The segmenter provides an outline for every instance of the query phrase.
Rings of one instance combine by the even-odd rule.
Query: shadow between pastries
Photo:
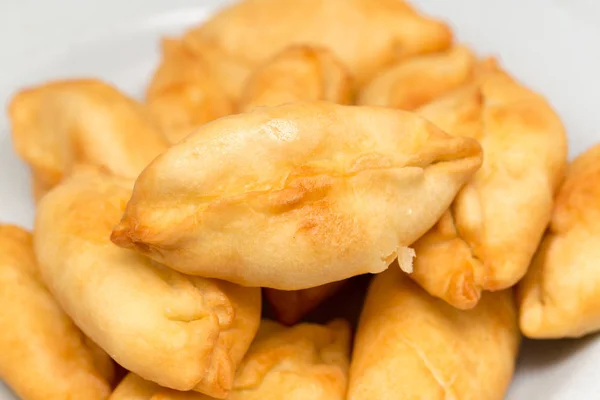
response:
[[[344,320],[336,320],[326,325],[308,324],[300,324],[290,328],[286,328],[272,321],[263,320],[257,335],[239,367],[233,388],[226,400],[343,400],[346,395],[350,340],[350,328]],[[163,388],[134,374],[129,374],[111,396],[109,400],[211,400],[208,396],[192,392],[179,392]]]
[[[569,165],[565,179],[558,193],[550,226],[526,276],[519,284],[517,289],[521,331],[527,336],[533,338],[549,338],[580,337],[600,330],[600,149],[600,145],[596,145],[579,156]]]
[[[79,79],[53,82],[21,91],[13,97],[8,108],[15,151],[31,167],[34,177],[34,194],[37,199],[68,175],[76,164],[89,164],[105,168],[113,174],[132,179],[136,177],[150,161],[167,148],[167,144],[157,124],[145,106],[126,96],[110,85],[94,79]]]
[[[265,300],[269,302],[274,311],[277,320],[287,325],[292,325],[298,322],[307,314],[316,308],[317,306],[340,290],[345,285],[347,281],[343,280],[322,285],[307,289],[291,291],[284,291],[275,289],[265,288],[263,292]]]
[[[104,400],[109,396],[114,375],[114,363],[107,354],[85,336],[81,332],[61,309],[44,285],[33,251],[32,237],[30,233],[18,227],[9,225],[0,225],[0,284],[3,288],[0,292],[0,301],[3,306],[0,316],[0,377],[22,400],[57,400],[81,398],[92,400]]]
[[[109,239],[112,227],[118,222],[124,205],[131,192],[132,181],[111,176],[93,168],[81,168],[43,198],[38,207],[35,224],[34,244],[42,275],[50,290],[65,311],[83,331],[121,365],[146,379],[177,390],[194,390],[223,399],[232,387],[235,371],[258,329],[261,306],[259,289],[243,288],[227,282],[187,276],[167,268],[133,252],[114,246]]]
[[[112,233],[111,240],[120,246],[133,249],[184,273],[222,279],[247,286],[259,286],[287,290],[306,289],[365,273],[382,272],[397,257],[403,270],[411,271],[413,250],[407,248],[437,221],[459,190],[481,164],[481,149],[473,139],[451,137],[423,119],[408,112],[378,108],[344,106],[322,102],[314,102],[259,109],[249,113],[226,117],[204,126],[152,162],[137,179],[134,191],[121,221]]]
[[[511,290],[484,294],[476,307],[471,310],[459,310],[429,295],[397,268],[391,268],[374,278],[369,290],[356,335],[350,369],[348,400],[409,400],[416,399],[439,400],[499,400],[504,399],[514,371],[520,339],[515,306]]]
[[[483,148],[484,162],[480,169],[458,194],[450,208],[433,229],[414,244],[416,255],[412,277],[433,296],[440,297],[456,307],[466,309],[476,306],[483,290],[496,291],[513,286],[524,276],[550,219],[555,193],[563,175],[567,156],[566,136],[562,123],[545,99],[523,86],[495,65],[494,60],[487,60],[479,65],[473,82],[419,109],[418,113],[452,135],[477,139]]]

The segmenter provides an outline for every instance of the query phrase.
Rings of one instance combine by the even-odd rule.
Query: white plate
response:
[[[53,78],[80,76],[96,76],[112,82],[130,94],[139,95],[157,62],[158,38],[166,34],[177,34],[186,27],[202,20],[216,7],[227,2],[222,0],[100,0],[83,2],[78,0],[1,0],[0,6],[0,98],[4,105],[15,90],[23,86]],[[529,85],[548,97],[565,122],[570,136],[570,155],[576,155],[600,139],[600,46],[600,4],[592,0],[506,0],[502,1],[462,0],[414,0],[423,10],[451,21],[460,39],[484,54],[498,54],[507,68]],[[508,400],[585,400],[600,399],[600,338],[593,337],[578,341],[525,342],[516,376]],[[31,227],[33,214],[27,170],[12,152],[6,117],[2,112],[0,120],[0,221]],[[13,399],[7,390],[0,387],[0,400]]]

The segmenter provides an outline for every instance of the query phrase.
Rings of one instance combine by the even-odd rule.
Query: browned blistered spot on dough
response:
[[[331,187],[333,181],[331,177],[323,175],[311,177],[297,177],[290,181],[284,189],[268,194],[268,203],[270,208],[273,212],[280,213],[286,212],[296,208],[302,207],[306,205],[324,198]]]
[[[320,247],[324,246],[345,251],[358,241],[361,236],[357,224],[350,218],[337,213],[334,206],[326,200],[320,200],[300,209],[301,216],[297,231],[297,234],[308,238],[312,243],[318,243]]]

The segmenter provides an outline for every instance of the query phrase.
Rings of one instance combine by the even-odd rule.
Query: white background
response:
[[[81,76],[97,76],[114,83],[132,95],[140,95],[157,61],[158,38],[165,34],[174,34],[206,17],[214,7],[226,2],[217,0],[0,0],[0,103],[4,107],[11,94],[18,88],[52,78]],[[482,54],[498,54],[508,69],[525,82],[548,97],[563,119],[570,135],[570,155],[574,156],[600,139],[600,3],[594,0],[412,0],[423,10],[452,22],[460,41],[466,42]],[[516,378],[509,396],[509,400],[600,400],[600,339],[592,337],[578,341],[527,342],[522,353]],[[33,208],[30,200],[28,172],[12,152],[5,113],[0,113],[0,221],[17,223],[28,227],[32,224]],[[0,399],[11,399],[3,394],[0,386]]]

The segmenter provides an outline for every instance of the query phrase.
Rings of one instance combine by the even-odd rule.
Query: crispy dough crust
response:
[[[271,321],[264,320],[254,341],[239,368],[234,387],[226,400],[343,400],[346,393],[350,339],[350,329],[346,321],[336,320],[326,325],[302,324],[287,328]],[[211,400],[208,396],[191,392],[178,392],[162,388],[157,385],[130,374],[116,389],[109,400]]]
[[[42,194],[54,186],[78,164],[88,164],[103,167],[115,175],[134,179],[150,161],[168,147],[160,130],[148,111],[144,106],[125,96],[112,86],[97,80],[88,79],[57,81],[21,91],[10,102],[8,111],[12,126],[13,141],[16,152],[32,169],[35,179],[36,193]]]
[[[232,387],[235,371],[254,336],[260,322],[260,289],[242,288],[230,283],[180,274],[134,253],[114,246],[109,240],[111,229],[119,219],[124,205],[131,192],[131,182],[104,174],[95,169],[86,168],[78,171],[43,198],[39,205],[35,226],[35,248],[42,273],[51,291],[65,310],[85,333],[109,353],[124,367],[147,379],[178,390],[196,390],[223,399]]]
[[[566,177],[559,191],[552,217],[551,224],[527,274],[520,283],[517,290],[520,315],[520,327],[525,335],[534,338],[546,338],[579,337],[600,330],[600,145],[596,145],[575,159],[572,164],[568,167]]]
[[[484,162],[481,168],[461,191],[447,213],[436,226],[415,244],[416,257],[412,277],[431,294],[441,298],[458,308],[467,309],[476,306],[483,290],[497,291],[515,285],[525,274],[550,218],[554,195],[565,168],[567,151],[565,131],[557,115],[543,98],[526,88],[488,61],[481,67],[485,70],[477,76],[474,82],[420,109],[419,113],[450,133],[458,136],[475,138],[481,143],[484,154]]]
[[[121,222],[113,231],[112,241],[120,246],[133,249],[184,273],[222,279],[248,286],[260,286],[286,290],[310,288],[365,273],[382,271],[398,256],[409,271],[412,251],[406,248],[431,227],[448,207],[456,193],[478,168],[481,162],[480,146],[474,140],[450,137],[421,118],[406,112],[381,108],[351,107],[322,102],[314,102],[259,109],[249,113],[224,118],[207,125],[170,149],[148,166],[140,176]]]
[[[2,305],[0,316],[0,377],[22,398],[28,400],[59,400],[81,398],[92,400],[102,400],[107,398],[111,390],[111,382],[114,376],[114,365],[111,359],[91,341],[87,339],[60,308],[42,282],[37,264],[34,257],[31,233],[15,226],[0,225],[0,301]]]
[[[446,400],[450,399],[473,400],[503,400],[513,374],[520,340],[515,304],[510,290],[484,294],[478,306],[468,311],[458,310],[440,300],[430,296],[394,265],[385,272],[375,277],[369,290],[356,335],[350,372],[348,400],[387,400],[410,399]]]

